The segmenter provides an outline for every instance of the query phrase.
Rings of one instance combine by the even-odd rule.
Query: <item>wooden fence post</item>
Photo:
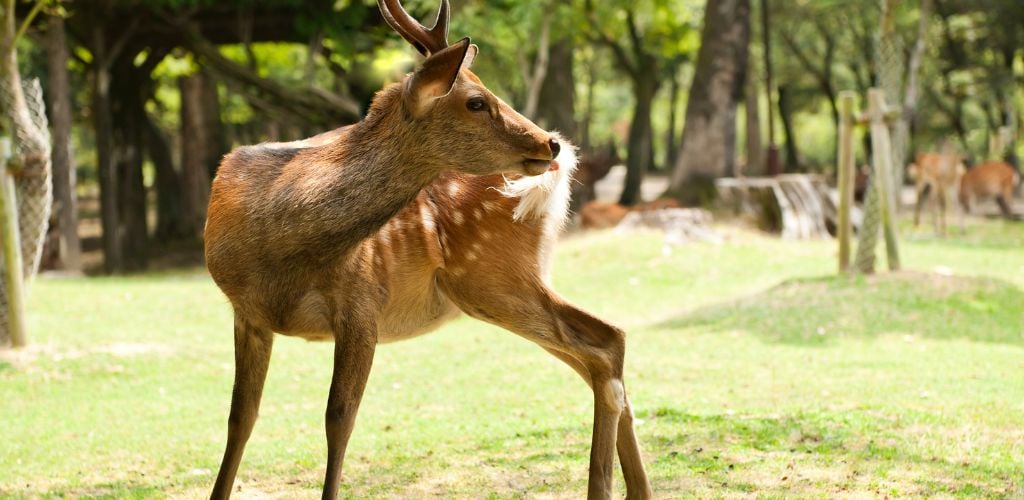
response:
[[[892,173],[893,172],[891,143],[887,118],[887,109],[883,90],[879,88],[871,88],[868,92],[870,125],[874,167],[875,187],[879,190],[880,212],[886,245],[888,266],[891,271],[900,270],[900,261],[896,229],[895,206],[897,200]]]
[[[840,111],[838,153],[838,186],[839,196],[837,237],[839,241],[839,269],[841,273],[848,271],[850,263],[852,228],[850,215],[854,192],[854,165],[855,161],[853,143],[855,93],[851,91],[842,91],[839,96]]]
[[[0,201],[0,238],[3,246],[5,273],[4,279],[7,295],[7,321],[11,343],[16,348],[27,345],[25,320],[23,272],[15,182],[8,165],[13,153],[11,138],[3,137],[0,140]]]

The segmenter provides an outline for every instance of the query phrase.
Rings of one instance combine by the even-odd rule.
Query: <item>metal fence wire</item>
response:
[[[23,81],[22,89],[32,128],[16,126],[12,116],[18,108],[15,103],[16,98],[10,88],[0,83],[0,115],[3,119],[5,132],[12,137],[14,160],[23,167],[15,177],[19,231],[23,264],[22,274],[27,286],[38,271],[52,204],[51,157],[51,140],[41,85],[38,79]],[[9,325],[7,309],[8,295],[5,287],[0,286],[0,345],[7,344],[9,337]],[[0,272],[5,273],[4,262],[0,257]]]
[[[878,11],[879,29],[875,38],[875,61],[877,72],[877,80],[874,84],[884,91],[888,107],[902,107],[907,65],[907,48],[904,39],[896,33],[893,19],[896,14],[892,11],[898,3],[891,0],[880,0],[874,6]],[[873,168],[874,162],[868,162],[872,167],[864,204],[864,216],[859,234],[855,267],[862,272],[870,273],[875,270],[876,250],[881,224],[881,205]],[[891,151],[893,182],[895,188],[891,194],[890,206],[899,208],[899,195],[904,179],[904,167],[906,163],[906,151],[909,139],[909,128],[902,119],[891,130]]]

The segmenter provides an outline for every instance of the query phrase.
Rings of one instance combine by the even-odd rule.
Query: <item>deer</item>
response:
[[[914,215],[914,224],[916,228],[920,223],[921,211],[930,194],[934,191],[936,203],[932,208],[932,216],[933,224],[936,234],[946,235],[946,215],[947,203],[953,199],[965,170],[962,158],[957,154],[944,146],[940,153],[925,153],[916,155],[915,162],[907,167],[908,176],[914,181],[917,198]],[[961,226],[963,226],[963,219],[961,213]]]
[[[225,450],[210,498],[229,498],[239,465],[257,416],[275,334],[334,343],[333,369],[325,413],[327,456],[322,498],[333,499],[338,495],[344,458],[377,345],[420,336],[463,314],[501,327],[539,345],[578,373],[594,392],[594,410],[587,497],[611,498],[614,457],[617,452],[629,498],[651,498],[652,492],[633,425],[634,418],[623,380],[625,332],[572,304],[552,289],[549,276],[553,243],[566,218],[571,176],[576,165],[575,148],[559,136],[541,129],[490,92],[470,68],[479,49],[467,38],[448,44],[449,3],[442,0],[434,26],[428,29],[407,13],[398,0],[378,0],[378,7],[387,24],[426,58],[411,74],[377,92],[363,121],[302,141],[239,147],[225,156],[212,185],[205,234],[205,252],[208,271],[233,308],[235,368]]]
[[[1004,162],[998,161],[988,161],[967,170],[961,180],[958,198],[964,213],[970,213],[972,205],[979,199],[994,198],[1003,217],[1007,219],[1012,219],[1016,217],[1012,211],[1013,194],[1015,187],[1020,181],[1020,176],[1012,166]]]
[[[607,176],[613,166],[618,165],[622,162],[613,139],[602,148],[585,152],[579,160],[579,164],[573,177],[574,183],[570,209],[576,211],[596,199],[596,183]]]

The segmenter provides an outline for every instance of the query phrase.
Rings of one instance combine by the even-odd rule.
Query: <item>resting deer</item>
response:
[[[914,226],[919,225],[921,211],[930,194],[934,193],[937,202],[938,210],[933,206],[932,213],[933,224],[937,234],[946,235],[946,219],[947,203],[953,199],[964,171],[962,157],[944,147],[942,153],[932,153],[918,154],[914,163],[908,166],[908,176],[915,181],[915,187],[917,198],[914,215]],[[961,216],[961,226],[963,221]]]
[[[538,344],[577,371],[593,389],[595,405],[588,497],[611,497],[614,452],[618,450],[629,497],[648,498],[651,494],[622,381],[625,333],[567,302],[550,288],[545,277],[553,242],[566,214],[570,177],[576,161],[573,148],[530,122],[493,95],[468,68],[478,50],[466,39],[447,45],[448,2],[443,0],[435,27],[428,30],[410,17],[396,0],[379,0],[379,8],[388,24],[427,57],[418,70],[377,94],[364,121],[305,141],[238,148],[225,157],[213,185],[205,236],[208,269],[233,306],[236,368],[225,453],[211,497],[228,498],[247,441],[256,419],[275,332],[312,340],[335,341],[334,367],[325,417],[328,452],[323,498],[336,498],[345,451],[378,343],[396,341],[427,333],[461,312],[505,328]]]
[[[967,170],[961,181],[959,193],[959,199],[964,213],[969,213],[974,202],[980,199],[994,198],[1003,216],[1007,219],[1015,218],[1011,206],[1013,202],[1013,190],[1021,178],[1010,164],[998,161],[989,161]]]

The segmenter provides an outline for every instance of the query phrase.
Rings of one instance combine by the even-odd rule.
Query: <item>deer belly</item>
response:
[[[448,299],[435,289],[432,293],[392,293],[378,320],[378,343],[388,343],[408,339],[431,332],[445,323],[458,317],[461,311]]]

